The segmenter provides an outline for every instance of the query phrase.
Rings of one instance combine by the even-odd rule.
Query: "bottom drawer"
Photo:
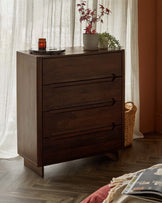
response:
[[[56,139],[55,137],[49,138],[44,138],[43,145],[43,165],[46,165],[75,159],[90,156],[104,153],[119,149],[121,149],[123,145],[122,132],[122,126],[115,126],[114,129],[105,130],[101,130],[101,129],[95,132],[89,132],[71,137],[67,136],[61,139]]]

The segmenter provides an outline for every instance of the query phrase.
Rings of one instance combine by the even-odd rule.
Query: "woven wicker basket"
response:
[[[130,146],[132,144],[133,140],[133,135],[135,120],[135,114],[137,110],[137,108],[134,104],[133,102],[126,102],[125,105],[125,139],[124,143],[125,147]]]

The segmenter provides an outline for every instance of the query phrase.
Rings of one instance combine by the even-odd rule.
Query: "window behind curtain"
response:
[[[80,24],[79,15],[76,4],[80,2],[79,0],[0,0],[0,79],[0,154],[0,158],[7,158],[16,156],[16,95],[16,50],[26,50],[33,47],[37,47],[38,38],[43,37],[47,38],[47,47],[57,48],[61,47],[82,46],[82,34],[86,24]],[[96,8],[96,5],[101,3],[106,7],[110,8],[113,13],[109,16],[105,16],[103,25],[97,23],[97,32],[109,32],[114,35],[118,39],[120,40],[121,44],[126,50],[126,93],[127,99],[134,100],[138,108],[139,104],[138,63],[137,12],[137,0],[88,0],[88,8]],[[137,131],[139,128],[139,112],[138,110],[137,121]]]

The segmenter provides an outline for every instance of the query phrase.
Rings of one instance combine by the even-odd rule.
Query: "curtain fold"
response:
[[[0,78],[0,158],[7,158],[14,157],[16,154],[16,107],[15,109],[16,103],[16,79],[15,75],[16,71],[15,69],[14,54],[13,45],[14,47],[14,38],[13,33],[15,33],[15,28],[13,25],[15,22],[15,16],[16,11],[15,9],[16,3],[15,1],[11,2],[10,6],[5,2],[0,1],[0,7],[1,11],[0,16],[1,21],[0,22]]]
[[[137,110],[135,123],[134,134],[134,138],[143,138],[143,134],[140,131],[140,103],[139,84],[139,61],[138,42],[138,0],[134,0],[130,1],[128,0],[128,7],[127,12],[129,21],[128,22],[128,29],[127,34],[128,44],[131,44],[127,52],[127,58],[130,59],[127,69],[130,73],[129,74],[129,78],[128,80],[126,76],[126,97],[127,101],[128,101],[132,100],[135,104],[137,106]]]
[[[83,46],[83,32],[86,25],[79,22],[79,13],[76,4],[80,2],[80,0],[0,0],[0,82],[0,158],[11,158],[17,156],[17,144],[16,136],[17,138],[16,109],[16,50],[25,50],[37,47],[38,38],[45,37],[47,40],[47,47],[52,48],[63,48],[75,46]],[[112,12],[111,15],[104,17],[104,24],[97,24],[97,32],[109,32],[119,39],[123,47],[126,51],[126,100],[133,100],[137,106],[138,110],[136,118],[136,124],[135,131],[139,137],[139,90],[138,55],[138,41],[137,0],[88,0],[88,7],[92,8],[101,3],[106,7],[110,8]]]
[[[138,0],[98,0],[99,5],[100,4],[104,4],[104,6],[108,7],[112,11],[110,15],[109,16],[105,16],[104,21],[104,23],[97,26],[97,30],[99,33],[102,32],[108,32],[116,37],[120,41],[121,45],[125,50],[125,100],[128,101],[133,101],[137,108],[135,125],[134,132],[134,138],[142,138],[143,136],[139,129],[140,115],[139,91],[139,66],[138,43]]]

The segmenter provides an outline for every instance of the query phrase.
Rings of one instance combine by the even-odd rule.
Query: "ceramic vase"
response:
[[[96,32],[96,34],[83,34],[83,40],[84,50],[97,50],[98,48],[98,42],[99,36]]]

